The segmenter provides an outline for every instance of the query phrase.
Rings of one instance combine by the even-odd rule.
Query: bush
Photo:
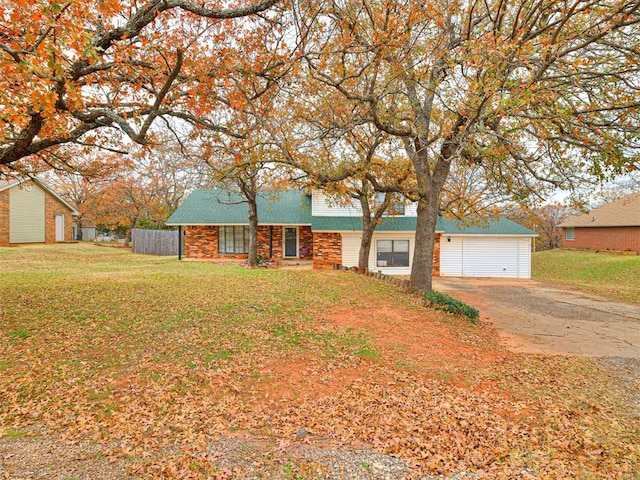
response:
[[[435,309],[449,312],[458,315],[462,315],[468,318],[471,322],[475,324],[479,318],[479,311],[463,302],[445,294],[435,291],[431,291],[429,292],[425,292],[424,296],[426,300],[430,302]]]

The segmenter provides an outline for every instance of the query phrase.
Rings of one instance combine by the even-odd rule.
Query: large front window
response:
[[[409,267],[409,240],[377,240],[376,246],[377,248],[377,267]]]
[[[228,254],[243,254],[248,253],[249,235],[247,226],[221,226],[219,229],[219,253]]]

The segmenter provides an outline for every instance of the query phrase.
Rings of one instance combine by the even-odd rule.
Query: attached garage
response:
[[[489,277],[524,278],[530,278],[531,272],[531,237],[481,236],[449,235],[444,234],[441,239],[441,276]]]
[[[531,277],[531,261],[532,239],[537,236],[535,232],[505,218],[487,220],[484,225],[465,226],[454,220],[439,219],[436,229],[436,243],[434,253],[434,275],[448,276],[526,278]],[[410,275],[415,247],[415,217],[394,217],[378,225],[373,237],[368,265],[369,270],[392,275]],[[341,236],[341,264],[348,267],[357,266],[359,253],[362,224],[359,218],[349,217],[312,217],[312,229],[316,232],[339,232]]]

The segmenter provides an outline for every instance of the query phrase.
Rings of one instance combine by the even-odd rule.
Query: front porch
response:
[[[186,259],[215,260],[240,260],[248,258],[248,225],[216,225],[214,226],[185,226],[185,245],[184,254]],[[313,257],[313,238],[310,225],[259,225],[257,235],[257,248],[259,257],[266,260],[289,261],[310,261]]]

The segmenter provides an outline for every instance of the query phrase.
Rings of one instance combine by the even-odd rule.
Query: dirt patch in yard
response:
[[[414,366],[422,365],[440,371],[454,365],[456,370],[461,371],[479,367],[503,358],[506,352],[497,349],[492,339],[494,333],[492,328],[478,328],[461,319],[439,312],[429,312],[428,319],[424,315],[424,309],[420,312],[409,308],[400,308],[396,305],[382,304],[362,309],[355,309],[347,307],[338,307],[327,313],[327,320],[341,327],[357,329],[374,338],[384,357],[401,365],[408,359],[412,359]],[[456,328],[452,328],[452,324],[456,324]]]

